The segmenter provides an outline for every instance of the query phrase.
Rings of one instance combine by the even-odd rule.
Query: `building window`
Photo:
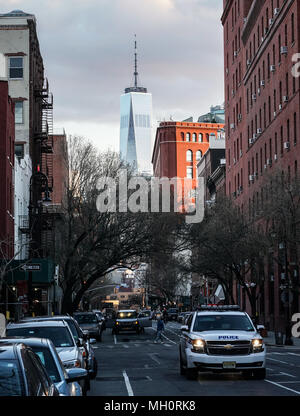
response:
[[[193,167],[187,167],[187,177],[188,179],[192,179],[193,177]]]
[[[18,159],[19,160],[23,158],[24,158],[24,144],[15,144],[15,154]]]
[[[193,161],[193,152],[190,150],[189,149],[186,153],[186,161],[191,162]]]
[[[186,133],[186,141],[189,142],[190,142],[190,133]]]
[[[199,161],[200,160],[202,156],[202,153],[199,149],[196,153],[196,160]]]
[[[12,57],[10,58],[9,59],[9,78],[12,79],[19,79],[23,78],[23,57]]]
[[[193,133],[192,137],[192,141],[195,142],[197,141],[197,137],[196,133]]]
[[[203,134],[201,133],[199,133],[199,142],[203,142]]]
[[[24,123],[23,112],[23,101],[16,101],[15,104],[15,124],[22,124]]]
[[[184,140],[184,133],[181,133],[181,138],[183,142]]]

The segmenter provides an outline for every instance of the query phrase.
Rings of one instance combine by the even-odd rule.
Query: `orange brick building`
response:
[[[201,158],[208,150],[210,138],[217,139],[220,131],[224,128],[224,124],[213,123],[183,122],[167,121],[169,122],[161,122],[157,129],[152,159],[154,176],[160,178],[164,177],[173,178],[187,178],[191,180],[191,188],[196,190],[197,182],[197,164]]]

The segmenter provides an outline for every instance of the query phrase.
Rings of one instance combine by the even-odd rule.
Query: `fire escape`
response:
[[[35,89],[35,100],[37,105],[39,118],[36,131],[34,135],[34,167],[37,178],[33,183],[32,200],[34,207],[38,207],[34,212],[40,217],[36,219],[36,230],[32,229],[34,233],[33,238],[36,242],[36,249],[40,257],[54,257],[54,216],[51,212],[51,206],[45,205],[45,201],[51,201],[50,195],[53,190],[53,95],[49,91],[49,85],[46,78],[41,89]],[[39,179],[39,172],[41,174]]]

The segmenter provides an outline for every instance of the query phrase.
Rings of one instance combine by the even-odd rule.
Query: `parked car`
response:
[[[59,396],[59,393],[54,383],[49,376],[39,357],[35,354],[31,348],[21,343],[10,343],[0,343],[0,396]]]
[[[169,308],[167,311],[167,318],[169,321],[173,320],[177,320],[178,313],[178,309],[176,308]]]
[[[8,323],[6,330],[6,336],[8,337],[12,336],[27,337],[49,338],[53,343],[65,368],[82,368],[86,369],[86,363],[82,353],[81,345],[78,341],[76,342],[69,328],[68,324],[64,321],[58,321],[52,320],[50,321],[31,321],[19,323]],[[86,393],[89,388],[89,380],[87,379],[82,382],[81,383],[83,390],[83,395],[86,395]]]
[[[130,309],[126,310],[121,310],[117,312],[116,320],[115,321],[113,326],[112,331],[113,334],[117,334],[121,331],[134,331],[139,334],[141,331],[141,327],[137,318],[138,318],[138,314],[137,314],[136,310],[133,310]]]
[[[142,328],[148,327],[152,327],[152,312],[149,310],[141,310],[138,314],[138,319],[139,323]]]
[[[103,323],[98,317],[96,313],[92,312],[75,312],[73,315],[74,318],[83,331],[87,331],[89,335],[95,337],[97,341],[101,342],[102,341]]]
[[[92,312],[94,312],[102,323],[103,328],[101,329],[105,330],[106,328],[106,318],[102,312],[103,311],[97,310],[92,310]]]
[[[76,342],[80,346],[78,347],[82,350],[82,354],[85,359],[86,363],[85,367],[88,371],[91,379],[95,378],[97,374],[98,364],[95,355],[95,353],[91,345],[92,344],[96,343],[96,339],[88,337],[82,330],[75,319],[69,315],[56,315],[54,316],[43,316],[23,318],[20,322],[37,321],[51,321],[56,320],[61,321],[65,321],[68,325]]]
[[[184,323],[184,322],[186,318],[191,312],[187,311],[186,312],[182,312],[178,314],[177,321],[180,323]]]
[[[56,386],[60,396],[82,396],[82,389],[77,381],[85,379],[88,375],[87,371],[81,368],[65,369],[51,340],[45,338],[15,337],[7,338],[0,338],[0,347],[8,343],[15,344],[22,343],[30,347],[40,359],[46,370],[50,378]]]

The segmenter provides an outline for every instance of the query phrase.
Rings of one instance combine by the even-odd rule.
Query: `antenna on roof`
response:
[[[135,80],[134,82],[134,86],[137,87],[137,79],[138,75],[137,68],[137,47],[136,34],[134,35],[135,37],[135,69],[134,76]]]

